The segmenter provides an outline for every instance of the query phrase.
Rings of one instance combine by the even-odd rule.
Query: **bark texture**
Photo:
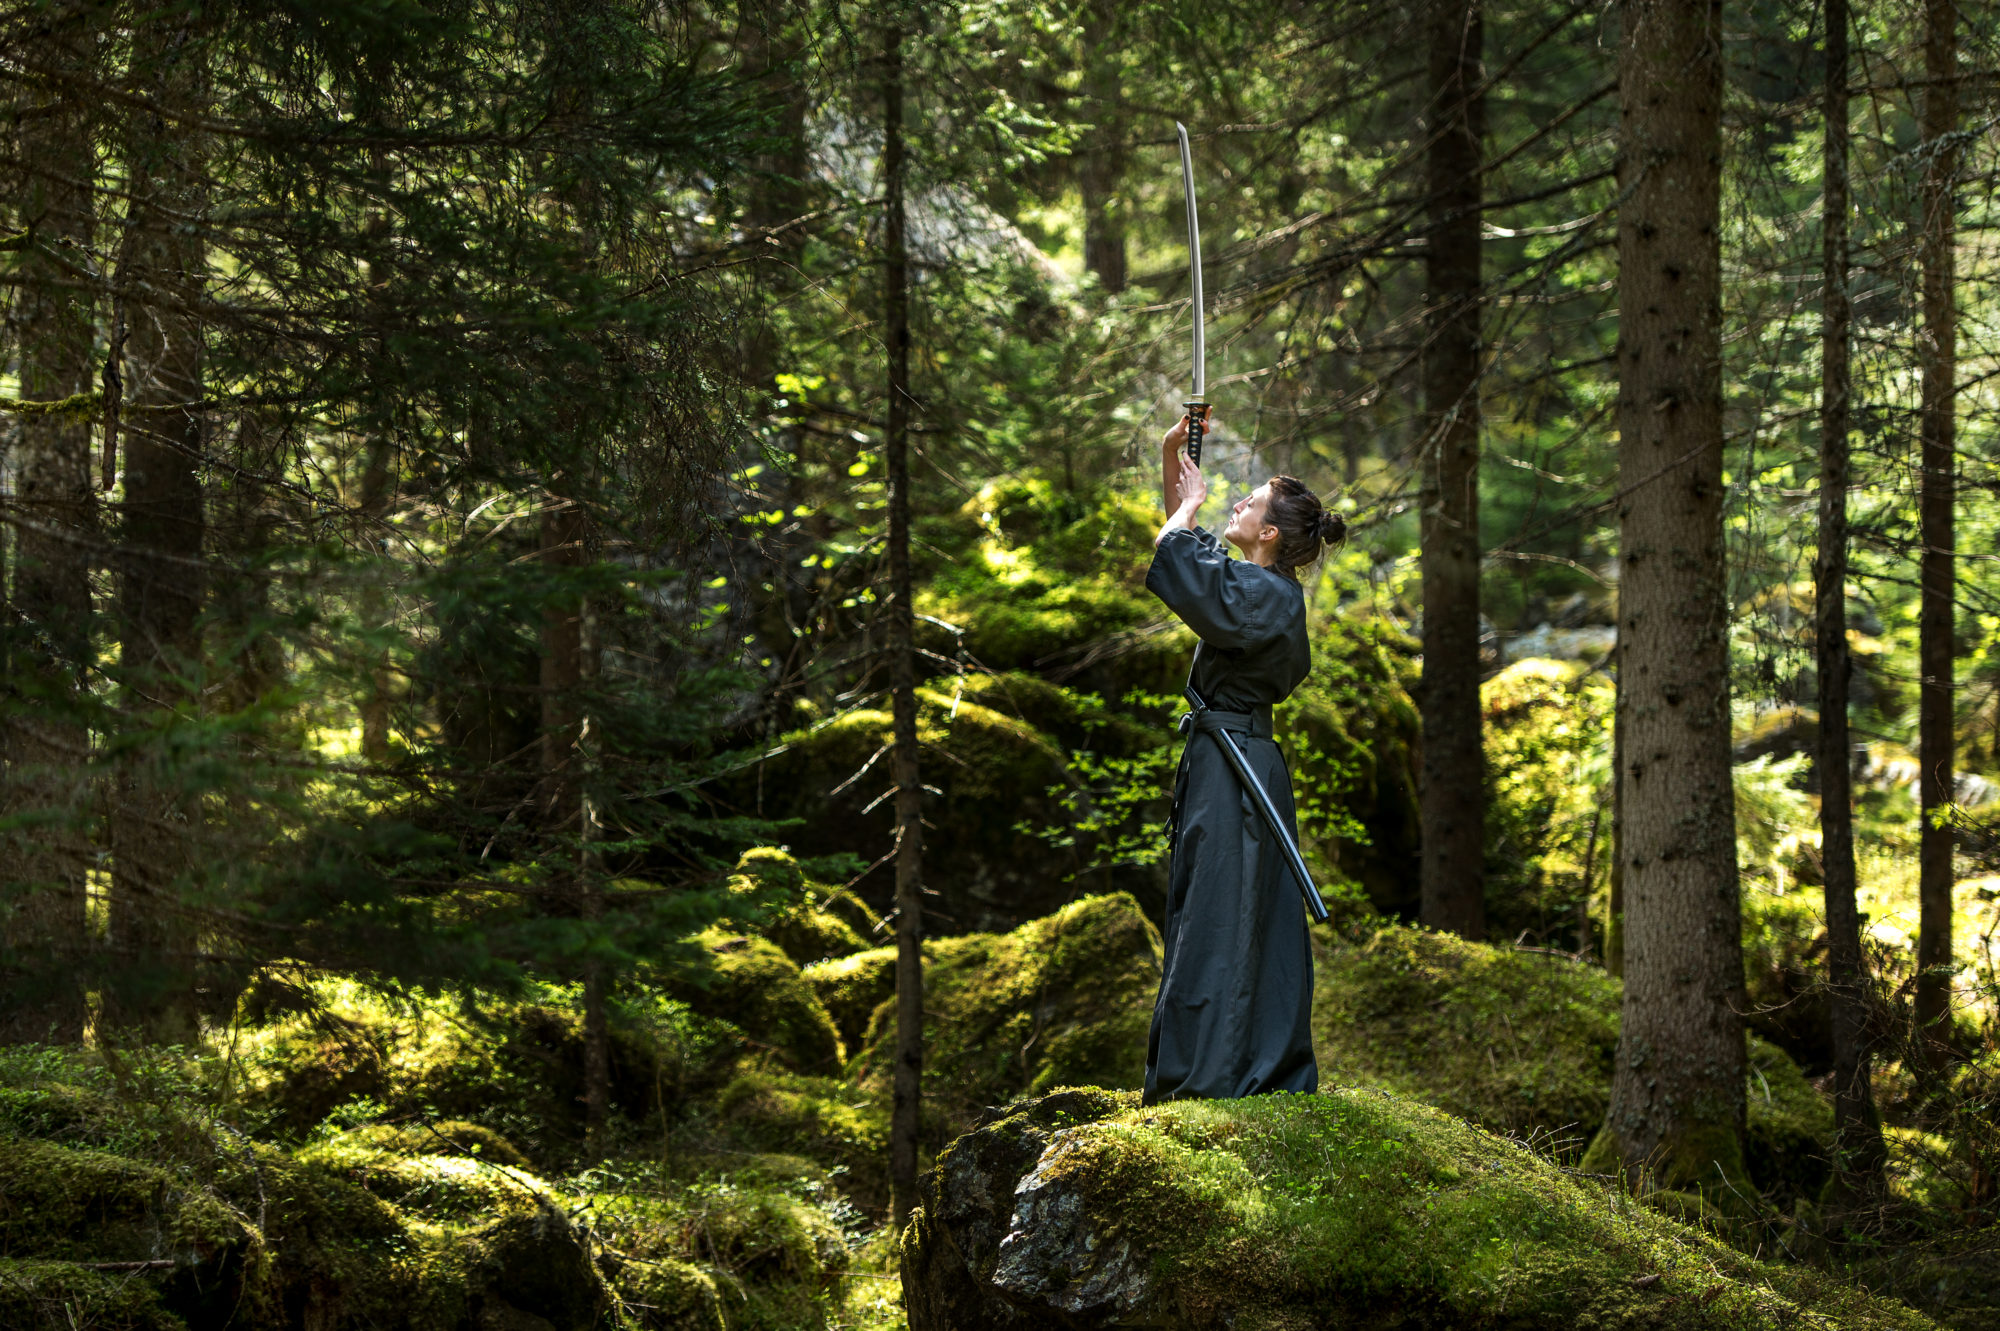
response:
[[[540,554],[552,582],[543,617],[541,662],[543,818],[545,829],[567,842],[571,866],[564,886],[568,899],[558,907],[592,924],[602,918],[602,894],[592,850],[594,815],[589,790],[590,721],[583,694],[596,673],[588,605],[576,579],[589,562],[589,523],[586,509],[557,484],[541,521]],[[603,964],[587,958],[582,966],[584,1058],[583,1092],[587,1155],[601,1159],[609,1102],[609,1043]]]
[[[132,203],[125,236],[132,287],[125,378],[135,408],[124,427],[122,538],[118,554],[123,702],[138,730],[157,730],[159,714],[198,706],[187,687],[199,659],[198,618],[204,597],[204,496],[199,469],[206,442],[203,329],[195,312],[205,292],[206,251],[198,231],[185,223],[205,209],[203,143],[199,133],[142,120],[134,126]],[[185,1042],[195,1033],[197,919],[195,837],[200,811],[162,745],[133,748],[121,776],[112,822],[113,874],[108,929],[113,958],[112,1023],[162,1041]],[[182,32],[163,25],[142,37],[132,63],[148,79],[150,94],[169,106],[198,107],[206,81]]]
[[[9,631],[5,812],[26,825],[5,839],[9,869],[1,973],[22,987],[0,1014],[0,1039],[66,1042],[82,1038],[85,1012],[78,970],[87,935],[86,872],[91,862],[90,823],[94,803],[86,774],[89,734],[78,713],[90,655],[92,600],[89,576],[96,521],[88,420],[78,414],[22,417],[14,444],[16,563]],[[95,165],[91,120],[77,98],[61,98],[18,123],[21,157],[41,169],[30,174],[20,212],[33,232],[33,243],[21,258],[13,316],[21,397],[49,402],[92,390],[95,299],[80,290],[65,290],[59,256],[92,244]],[[82,73],[92,64],[92,33],[73,17],[43,33],[45,61]]]
[[[1815,585],[1816,666],[1820,725],[1817,767],[1821,790],[1822,856],[1834,1070],[1832,1086],[1836,1129],[1835,1170],[1849,1189],[1880,1176],[1885,1152],[1870,1081],[1865,968],[1860,942],[1852,804],[1852,759],[1848,712],[1850,659],[1846,634],[1847,514],[1850,457],[1851,311],[1847,286],[1849,261],[1848,100],[1848,0],[1825,0],[1826,64],[1824,85],[1822,375],[1820,431],[1820,484]]]
[[[1478,484],[1481,349],[1480,176],[1483,100],[1479,93],[1482,28],[1479,0],[1432,0],[1429,14],[1430,120],[1426,327],[1422,365],[1426,418],[1423,469],[1421,564],[1423,602],[1421,919],[1425,925],[1475,939],[1483,936],[1484,767],[1479,696],[1479,541]]]
[[[1102,0],[1092,5],[1086,18],[1084,39],[1086,114],[1093,123],[1080,160],[1079,182],[1084,212],[1084,264],[1109,295],[1122,292],[1128,284],[1127,243],[1125,116],[1118,53],[1111,41],[1113,17],[1110,5]]]
[[[916,1201],[923,1039],[921,784],[916,716],[913,596],[909,549],[910,482],[907,452],[910,409],[907,250],[904,194],[905,152],[903,134],[904,99],[901,32],[890,33],[884,51],[885,301],[888,383],[885,449],[889,486],[888,555],[891,590],[887,609],[892,705],[896,825],[897,1049],[892,1091],[891,1146],[892,1211],[897,1229],[906,1225]]]
[[[1642,1186],[1682,1187],[1742,1178],[1745,1056],[1739,889],[1735,854],[1723,535],[1720,249],[1721,3],[1628,0],[1621,7],[1620,397],[1618,406],[1621,507],[1620,680],[1624,977],[1620,1046],[1606,1126],[1592,1153],[1600,1166],[1625,1167]]]
[[[1956,408],[1955,189],[1959,155],[1954,136],[1958,120],[1956,6],[1953,0],[1928,0],[1926,11],[1921,248],[1923,325],[1918,347],[1921,374],[1920,593],[1919,619],[1920,915],[1916,1001],[1918,1067],[1934,1075],[1947,1059],[1950,1034],[1954,828],[1946,820],[1954,795],[1954,661]]]

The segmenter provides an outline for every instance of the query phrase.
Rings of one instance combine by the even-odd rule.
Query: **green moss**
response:
[[[1422,726],[1410,691],[1417,681],[1416,644],[1397,628],[1375,617],[1334,615],[1314,626],[1312,675],[1277,711],[1278,737],[1293,777],[1304,852],[1327,870],[1325,887],[1343,915],[1415,916],[1418,906],[1416,869],[1420,824],[1417,802],[1417,756]]]
[[[532,1211],[547,1186],[524,1170],[468,1157],[411,1153],[369,1145],[355,1134],[345,1134],[303,1149],[297,1156],[303,1166],[355,1185],[409,1213],[434,1221],[484,1220],[518,1211]]]
[[[1185,1102],[1124,1112],[1072,1129],[1041,1165],[1044,1176],[1076,1195],[1080,1213],[1100,1241],[1122,1238],[1150,1259],[1151,1291],[1127,1321],[1142,1325],[1169,1308],[1178,1326],[1384,1326],[1454,1328],[1760,1328],[1804,1324],[1921,1329],[1922,1317],[1807,1270],[1759,1264],[1703,1235],[1565,1173],[1536,1154],[1416,1102],[1380,1091],[1343,1090],[1317,1096],[1272,1095],[1243,1101]]]
[[[715,927],[698,938],[705,951],[705,962],[687,972],[672,988],[675,995],[703,1014],[728,1022],[756,1044],[800,1071],[833,1070],[844,1057],[840,1039],[831,1019],[811,987],[802,978],[799,966],[772,941]]]
[[[1024,917],[1055,909],[1067,894],[1063,879],[1081,863],[1072,850],[1053,854],[1041,843],[1015,834],[1016,824],[1052,825],[1064,816],[1048,790],[1068,785],[1064,752],[1031,725],[961,696],[955,699],[948,680],[920,691],[919,728],[925,785],[942,793],[926,804],[926,876],[943,896],[938,909],[960,928],[1010,927]],[[740,781],[731,798],[756,802],[766,817],[799,821],[789,838],[800,855],[854,854],[875,860],[893,832],[893,808],[880,797],[889,783],[886,749],[892,720],[887,710],[861,709],[787,736],[782,750]],[[883,905],[886,878],[878,874],[861,884]]]
[[[1159,981],[1159,935],[1131,897],[1123,893],[1085,898],[1005,935],[980,934],[938,939],[926,945],[926,1018],[925,1102],[936,1138],[945,1140],[988,1108],[1059,1085],[1092,1084],[1115,1088],[1136,1088],[1142,1080],[1151,1007]],[[893,1006],[879,1008],[859,1060],[862,1084],[881,1092],[888,1086],[895,1035]]]
[[[577,986],[545,986],[536,1001],[472,1001],[454,996],[411,992],[391,997],[345,977],[319,976],[310,984],[311,1009],[282,1011],[274,1020],[242,1029],[236,1046],[241,1102],[252,1125],[283,1140],[304,1140],[335,1109],[351,1125],[359,1116],[384,1118],[413,1126],[445,1119],[469,1122],[496,1134],[543,1168],[566,1168],[582,1143],[583,1038]],[[613,1113],[627,1126],[657,1119],[663,1099],[712,1076],[741,1037],[656,989],[619,995],[611,1026],[611,1085]],[[777,949],[759,940],[759,946],[789,966]],[[338,1078],[327,1075],[329,1063],[349,1070]]]
[[[748,1072],[724,1088],[712,1106],[714,1132],[740,1151],[802,1153],[822,1166],[844,1169],[843,1189],[864,1205],[879,1206],[887,1201],[886,1155],[888,1131],[886,1106],[882,1098],[840,1081],[775,1072]]]
[[[858,1050],[878,1007],[894,997],[896,948],[884,947],[806,966],[802,974],[829,1014],[847,1047]]]
[[[191,1266],[213,1266],[249,1255],[259,1242],[253,1230],[219,1199],[170,1170],[100,1151],[76,1149],[41,1140],[0,1140],[0,1256],[71,1260],[170,1261]]]
[[[526,1170],[532,1167],[526,1156],[501,1134],[484,1125],[463,1120],[444,1120],[425,1124],[371,1124],[342,1133],[338,1140],[353,1145],[401,1155],[457,1156]]]
[[[1619,985],[1595,968],[1536,953],[1469,942],[1456,936],[1391,925],[1366,934],[1358,945],[1331,947],[1318,958],[1313,1024],[1323,1083],[1377,1086],[1419,1098],[1493,1131],[1528,1138],[1562,1158],[1576,1158],[1604,1118],[1618,1036]]]
[[[1065,749],[1086,749],[1122,757],[1135,756],[1171,737],[1165,728],[1136,721],[1111,709],[1099,696],[1065,687],[1024,672],[1014,671],[972,677],[963,687],[963,697],[1027,723]]]
[[[802,1199],[771,1189],[724,1189],[699,1200],[689,1211],[687,1220],[693,1252],[742,1280],[761,1282],[812,1283],[833,1280],[846,1270],[847,1255],[843,1233],[819,1208]]]
[[[1378,1086],[1420,1098],[1490,1130],[1521,1138],[1565,1161],[1575,1161],[1596,1135],[1608,1106],[1619,1024],[1620,984],[1597,969],[1548,955],[1477,943],[1401,925],[1372,929],[1357,945],[1329,947],[1318,959],[1313,1029],[1324,1082]],[[1825,1176],[1831,1137],[1831,1108],[1782,1049],[1752,1036],[1746,1082],[1747,1134],[1740,1151],[1725,1151],[1744,1166],[1730,1171],[1741,1187],[1786,1207],[1816,1193]],[[1690,1168],[1706,1182],[1714,1180],[1713,1162],[1691,1147]]]
[[[743,910],[731,909],[740,927],[769,939],[800,965],[859,952],[868,946],[859,930],[872,930],[878,921],[863,903],[847,894],[808,879],[794,856],[779,847],[755,847],[741,854],[727,884],[730,898],[743,904]]]
[[[187,1323],[162,1307],[152,1283],[126,1274],[106,1273],[65,1262],[0,1259],[0,1325],[11,1331],[187,1331]]]
[[[622,1315],[639,1331],[723,1331],[726,1325],[721,1299],[713,1276],[688,1263],[670,1259],[627,1262],[620,1268],[615,1285]]]

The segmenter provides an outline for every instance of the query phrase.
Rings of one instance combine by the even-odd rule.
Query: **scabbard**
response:
[[[1228,764],[1250,796],[1252,802],[1283,853],[1287,865],[1303,897],[1308,912],[1316,923],[1327,923],[1330,915],[1311,877],[1298,847],[1266,790],[1229,732],[1219,728],[1206,731],[1216,739]],[[1210,710],[1190,686],[1185,692],[1193,704],[1195,716]]]

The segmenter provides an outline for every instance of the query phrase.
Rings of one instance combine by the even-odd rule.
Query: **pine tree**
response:
[[[1619,713],[1624,727],[1620,856],[1624,859],[1624,984],[1619,1051],[1607,1119],[1584,1167],[1629,1170],[1636,1186],[1680,1188],[1743,1180],[1744,1081],[1743,978],[1733,798],[1723,534],[1720,219],[1722,57],[1720,4],[1629,0],[1620,7],[1619,84],[1621,140],[1619,400],[1618,404],[1621,537]]]

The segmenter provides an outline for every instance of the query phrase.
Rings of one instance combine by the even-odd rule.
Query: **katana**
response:
[[[1327,923],[1330,914],[1313,881],[1297,845],[1260,780],[1251,769],[1244,755],[1227,729],[1211,728],[1206,731],[1215,738],[1230,766],[1277,843],[1304,899],[1308,912],[1316,923]],[[1193,733],[1189,738],[1190,744],[1202,730],[1196,718],[1211,709],[1190,682],[1183,690],[1193,709],[1184,722]]]
[[[1188,418],[1187,455],[1198,466],[1209,406],[1206,396],[1205,357],[1204,297],[1198,216],[1189,138],[1185,126],[1176,121],[1183,174],[1193,315],[1192,354],[1192,396],[1184,404]]]

